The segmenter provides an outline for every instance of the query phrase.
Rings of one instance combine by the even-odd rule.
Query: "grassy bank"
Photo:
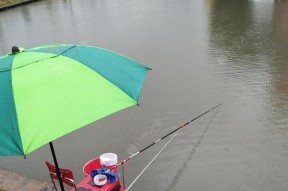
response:
[[[2,7],[10,5],[17,3],[23,2],[28,0],[0,0],[0,7]]]

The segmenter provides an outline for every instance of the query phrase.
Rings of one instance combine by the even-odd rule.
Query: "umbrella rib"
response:
[[[53,56],[43,59],[28,63],[24,65],[18,67],[2,70],[0,70],[0,72],[4,72],[12,70],[15,70],[29,65],[39,62],[49,59],[54,58],[60,56],[66,52],[70,50],[71,50],[71,49],[76,47],[76,45],[75,45],[71,47],[59,54],[57,54]]]

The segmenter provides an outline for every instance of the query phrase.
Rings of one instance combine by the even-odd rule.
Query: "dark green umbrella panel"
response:
[[[67,45],[49,45],[26,50],[21,52],[0,57],[0,156],[15,155],[25,155],[31,152],[45,144],[97,120],[123,109],[137,104],[138,100],[147,72],[149,68],[138,63],[126,57],[104,49],[89,46]]]

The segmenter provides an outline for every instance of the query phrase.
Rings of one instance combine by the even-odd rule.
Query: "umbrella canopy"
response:
[[[104,49],[89,46],[75,45],[48,45],[23,51],[19,51],[14,46],[14,53],[0,57],[0,156],[17,155],[25,155],[50,142],[68,133],[78,129],[90,123],[123,109],[137,104],[142,86],[149,68],[138,63],[126,57]]]

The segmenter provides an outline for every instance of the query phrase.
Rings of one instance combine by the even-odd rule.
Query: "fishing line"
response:
[[[196,152],[196,148],[200,145],[204,137],[210,126],[212,122],[216,116],[220,108],[219,106],[216,111],[212,117],[209,122],[206,126],[202,134],[193,148],[190,154],[187,158],[187,159],[184,163],[181,169],[179,169],[176,175],[172,181],[169,187],[171,191],[172,189],[173,191],[173,189],[177,182],[183,171],[187,165],[187,162],[191,160],[191,159],[195,153]]]
[[[179,130],[196,120],[204,115],[221,106],[224,102],[221,103],[206,111],[189,121],[170,132],[161,138],[157,140],[153,143],[149,145],[137,152],[125,159],[118,163],[112,168],[104,172],[107,173],[113,170],[119,166],[124,164],[125,163],[129,160],[141,153],[143,152],[165,138]]]
[[[176,132],[162,148],[155,156],[146,166],[134,180],[127,189],[127,191],[129,190],[140,177],[147,169],[152,163],[159,155],[167,146],[174,138],[180,131],[182,129],[178,129]],[[201,144],[202,139],[203,139],[205,134],[209,128],[213,120],[216,116],[220,107],[217,107],[217,109],[215,113],[212,117],[207,125],[198,141],[194,147],[190,155],[189,156],[188,160],[185,162],[183,167],[180,171],[182,172],[182,169],[185,168],[187,162],[192,155],[196,152],[196,148]],[[176,176],[176,180],[175,178],[172,182],[173,185],[173,182],[177,181],[178,178],[180,174],[178,170],[178,172]]]
[[[126,190],[128,191],[133,185],[140,177],[152,163],[159,155],[166,147],[173,139],[180,131],[182,129],[178,129],[178,130],[169,140],[162,148],[154,157],[146,166],[141,172],[134,180]]]

